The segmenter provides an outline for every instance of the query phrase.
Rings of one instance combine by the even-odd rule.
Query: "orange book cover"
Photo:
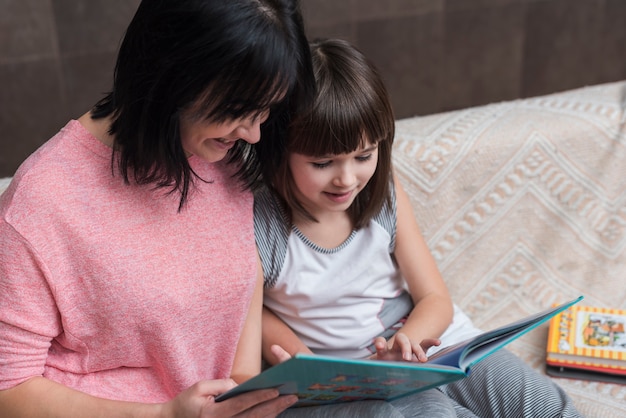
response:
[[[615,381],[626,384],[626,310],[574,305],[553,317],[550,322],[547,347],[546,370],[549,375],[597,380]],[[609,378],[612,374],[617,380]]]

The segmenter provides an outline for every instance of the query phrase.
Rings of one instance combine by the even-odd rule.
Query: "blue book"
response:
[[[486,332],[462,342],[443,349],[431,356],[427,363],[385,361],[362,359],[349,359],[320,355],[296,354],[293,358],[267,369],[258,375],[217,397],[216,401],[224,400],[245,392],[267,388],[277,388],[281,394],[296,394],[299,399],[295,406],[311,406],[365,400],[382,400],[389,401],[461,379],[469,375],[473,366],[494,352],[548,320],[555,315],[582,300],[582,296],[573,300],[496,329]]]

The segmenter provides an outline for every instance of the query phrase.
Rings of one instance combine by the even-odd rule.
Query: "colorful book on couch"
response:
[[[546,368],[546,373],[553,376],[622,383],[626,384],[626,310],[584,306],[572,306],[553,317],[550,322],[547,347]]]
[[[278,388],[281,394],[297,394],[299,399],[297,406],[309,406],[363,400],[385,400],[389,401],[461,379],[469,375],[473,366],[489,355],[581,300],[581,297],[507,325],[479,335],[463,342],[443,349],[431,356],[426,363],[346,359],[328,356],[298,354],[284,362],[269,368],[257,376],[216,398],[220,401],[245,392],[266,388]]]

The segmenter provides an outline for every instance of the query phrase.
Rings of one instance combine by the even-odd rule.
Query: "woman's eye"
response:
[[[358,161],[362,161],[362,162],[370,160],[372,158],[372,154],[366,154],[368,155],[363,155],[359,156],[356,158]]]
[[[256,115],[255,115],[254,119],[255,123],[256,121],[260,121],[260,123],[263,123],[269,118],[270,112],[269,108],[268,110],[263,111]]]

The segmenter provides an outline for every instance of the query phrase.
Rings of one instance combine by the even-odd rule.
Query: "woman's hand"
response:
[[[419,344],[410,340],[404,333],[399,332],[394,335],[393,339],[389,343],[384,337],[378,337],[373,341],[377,352],[369,358],[377,360],[400,361],[402,360],[407,361],[427,362],[426,351],[431,347],[441,345],[440,339],[424,339]]]
[[[181,393],[171,401],[164,404],[160,415],[164,418],[192,418],[230,417],[249,418],[274,417],[297,401],[296,395],[279,396],[279,392],[275,389],[267,389],[249,392],[234,397],[220,402],[215,402],[215,396],[225,392],[236,386],[235,382],[229,379],[202,381],[197,383]]]

